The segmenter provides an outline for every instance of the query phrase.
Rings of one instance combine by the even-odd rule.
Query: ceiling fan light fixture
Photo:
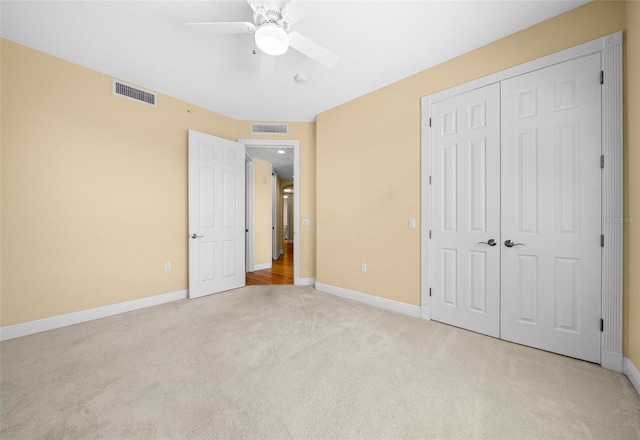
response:
[[[287,33],[284,29],[273,23],[268,23],[261,25],[254,33],[255,43],[259,50],[268,55],[275,56],[282,55],[288,50],[289,44],[289,38]]]

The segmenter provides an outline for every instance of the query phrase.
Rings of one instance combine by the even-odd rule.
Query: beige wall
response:
[[[284,247],[282,239],[283,235],[283,210],[282,187],[282,180],[276,175],[276,192],[275,196],[276,200],[276,212],[275,216],[276,222],[275,226],[276,230],[276,243],[274,243],[277,252],[281,254]]]
[[[253,160],[253,172],[254,174],[253,185],[253,260],[254,266],[269,264],[272,262],[271,249],[271,242],[272,238],[271,233],[272,216],[271,191],[272,188],[271,177],[272,166],[270,162],[259,160]]]
[[[112,78],[2,39],[2,279],[2,326],[18,323],[179,290],[187,288],[187,129],[193,129],[231,139],[237,139],[237,121],[162,95],[156,108],[111,95]],[[163,262],[172,262],[172,271],[164,273]]]
[[[293,207],[293,199],[291,195],[288,196],[288,200],[283,198],[285,188],[289,187],[294,190],[293,184],[293,180],[282,180],[280,183],[280,188],[279,192],[282,205],[282,211],[281,209],[280,214],[282,221],[282,232],[281,236],[283,240],[284,240],[284,224],[289,225],[289,228],[292,228],[293,220],[293,211],[289,207]],[[287,243],[288,243],[291,237],[287,237]],[[284,247],[284,241],[283,242]]]
[[[293,184],[291,180],[279,180],[278,183],[278,235],[279,245],[283,252],[286,251],[284,243],[284,229],[285,221],[284,217],[285,205],[285,200],[283,197],[285,186]]]
[[[407,219],[414,216],[420,223],[420,98],[495,72],[625,29],[626,101],[627,121],[640,119],[638,82],[629,78],[640,78],[640,20],[638,13],[640,3],[607,1],[591,3],[447,62],[318,115],[317,124],[317,208],[318,215],[317,281],[414,305],[420,305],[420,231],[407,229]],[[640,225],[633,224],[625,228],[625,305],[624,352],[636,366],[640,365],[640,271],[635,270],[640,264]],[[638,153],[640,134],[638,123],[631,128],[627,122],[625,151],[627,166],[625,171],[626,211],[628,216],[640,216],[640,159]],[[367,274],[360,271],[360,262],[368,263]]]
[[[249,122],[238,121],[164,95],[159,95],[157,109],[111,95],[112,77],[53,57],[0,38],[1,59],[1,206],[1,304],[0,325],[5,326],[180,290],[188,289],[187,228],[187,131],[192,129],[233,140],[249,137]],[[315,123],[292,123],[292,138],[301,140],[303,195],[305,215],[312,219],[313,228],[303,231],[302,277],[315,277]],[[164,272],[163,262],[172,262],[172,272]]]
[[[300,191],[301,219],[309,219],[311,224],[307,227],[301,227],[301,236],[298,241],[300,252],[300,277],[305,278],[316,278],[316,130],[315,123],[295,122],[288,122],[289,128],[289,134],[285,136],[251,135],[250,125],[251,121],[240,121],[239,138],[245,139],[292,140],[300,140],[300,188],[295,188],[294,191]]]
[[[294,231],[294,223],[295,201],[295,189],[292,184],[293,193],[287,193],[287,217],[286,221],[288,226],[288,230],[287,243],[294,243],[295,236]]]
[[[625,216],[634,220],[634,223],[626,223],[624,230],[625,242],[624,259],[625,263],[623,351],[625,355],[631,359],[636,368],[640,368],[640,269],[640,202],[640,124],[640,63],[640,1],[628,1],[626,5],[626,30],[625,35],[624,80],[625,100],[624,106],[625,144],[625,167],[624,171],[625,179],[624,189],[625,193]]]
[[[230,139],[266,137],[250,135],[250,121],[238,121],[160,94],[157,109],[112,96],[110,77],[1,39],[1,238],[1,306],[0,325],[4,326],[187,288],[187,178],[186,147],[188,128]],[[406,228],[409,216],[420,220],[420,98],[482,76],[625,29],[625,216],[640,217],[640,126],[630,123],[640,118],[640,83],[629,78],[640,78],[640,2],[594,2],[462,56],[319,115],[315,123],[290,123],[290,134],[279,139],[298,139],[301,146],[301,201],[301,218],[310,218],[310,226],[301,229],[301,275],[326,283],[415,305],[420,303],[420,231]],[[640,366],[640,270],[640,224],[625,225],[624,353]],[[166,273],[162,268],[164,261],[172,261],[173,271]],[[368,263],[368,273],[360,273],[360,262]]]

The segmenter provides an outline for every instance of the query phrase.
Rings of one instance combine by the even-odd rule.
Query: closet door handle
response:
[[[516,246],[526,246],[522,243],[515,243],[511,240],[509,239],[504,242],[504,244],[505,246],[510,248]]]
[[[194,233],[191,236],[192,239],[201,238],[205,237],[202,235],[198,235]]]
[[[492,246],[496,246],[497,243],[496,243],[495,239],[490,239],[486,242],[477,242],[480,244],[484,244],[494,247]]]

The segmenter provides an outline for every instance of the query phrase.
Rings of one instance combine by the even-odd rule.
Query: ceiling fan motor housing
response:
[[[289,38],[286,30],[274,23],[266,23],[259,26],[254,35],[255,43],[259,50],[268,55],[275,56],[284,54],[289,49]]]
[[[272,8],[265,8],[261,7],[256,10],[254,17],[254,23],[259,27],[263,25],[268,23],[272,23],[283,29],[288,32],[292,21],[289,17],[280,10]]]
[[[259,5],[254,4],[259,0],[246,0],[253,11],[253,23],[247,21],[187,23],[191,25],[210,25],[217,33],[228,34],[253,34],[256,49],[265,54],[273,57],[284,54],[291,47],[302,54],[327,67],[332,67],[338,62],[338,56],[305,36],[295,31],[290,31],[291,25],[296,23],[297,19],[289,14],[289,2],[281,9],[274,6],[268,6],[264,1]]]

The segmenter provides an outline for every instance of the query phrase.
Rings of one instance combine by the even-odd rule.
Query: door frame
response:
[[[290,148],[294,149],[294,174],[293,178],[294,192],[294,209],[293,234],[294,256],[294,285],[301,285],[300,268],[300,255],[301,251],[300,228],[300,140],[275,140],[253,139],[238,139],[238,142],[245,144],[245,146],[253,148],[258,147],[271,148],[275,147]]]
[[[602,153],[606,161],[602,175],[602,232],[605,244],[602,250],[602,284],[601,288],[603,329],[601,336],[601,366],[619,372],[623,371],[624,359],[622,349],[623,230],[623,160],[622,52],[623,32],[616,33],[483,77],[425,97],[421,99],[421,308],[421,318],[431,320],[431,312],[429,291],[431,275],[431,244],[429,238],[431,227],[430,158],[431,150],[430,121],[432,104],[450,97],[519,75],[573,59],[597,53],[601,54],[601,63],[603,74],[601,114],[602,122]]]
[[[245,165],[246,169],[245,173],[246,177],[245,188],[245,264],[245,272],[254,272],[253,243],[253,193],[254,165],[253,160],[249,156],[245,155]]]
[[[279,193],[278,195],[278,185],[279,177],[275,173],[272,167],[271,187],[272,185],[271,195],[272,217],[271,248],[271,252],[272,260],[277,260],[281,254],[280,251],[281,249],[278,244],[278,238],[277,234],[278,230],[278,214],[277,210]]]

